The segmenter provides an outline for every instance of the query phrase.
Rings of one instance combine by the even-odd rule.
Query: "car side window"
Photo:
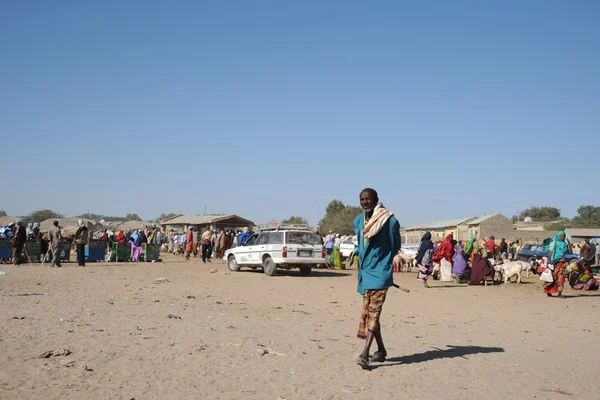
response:
[[[256,241],[258,245],[264,245],[268,244],[269,240],[269,233],[261,233]]]
[[[250,246],[255,244],[258,235],[254,234],[248,239],[245,245],[246,246]]]
[[[269,240],[268,244],[283,244],[283,232],[271,232],[269,235]]]

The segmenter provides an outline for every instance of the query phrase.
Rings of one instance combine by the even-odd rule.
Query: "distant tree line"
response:
[[[546,230],[562,230],[570,228],[600,228],[600,206],[582,205],[577,210],[578,215],[571,219],[562,216],[560,210],[555,207],[546,206],[540,207],[533,207],[526,209],[518,215],[513,216],[513,221],[524,221],[528,216],[535,222],[543,222]]]

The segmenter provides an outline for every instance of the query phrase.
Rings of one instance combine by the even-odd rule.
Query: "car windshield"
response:
[[[286,243],[289,244],[301,244],[322,245],[320,237],[316,233],[304,231],[299,231],[297,232],[287,232],[286,235],[287,238]]]

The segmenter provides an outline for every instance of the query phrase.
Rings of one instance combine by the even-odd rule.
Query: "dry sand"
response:
[[[390,359],[366,372],[354,363],[362,344],[356,335],[362,298],[356,293],[355,271],[314,271],[312,277],[302,277],[295,271],[268,278],[258,271],[228,272],[222,261],[204,265],[198,261],[187,262],[173,258],[164,263],[130,264],[89,264],[85,269],[68,264],[62,270],[38,265],[0,266],[8,275],[0,277],[0,399],[280,399],[373,399],[377,398],[450,399],[600,399],[599,358],[600,296],[567,291],[568,299],[545,298],[538,280],[492,287],[442,286],[436,281],[428,291],[410,274],[398,274],[396,281],[412,290],[407,294],[391,288],[382,315],[383,333]],[[42,359],[38,355],[54,348],[67,348],[72,354]],[[166,318],[170,313],[182,317],[182,321]],[[168,278],[168,282],[154,283],[155,278]]]

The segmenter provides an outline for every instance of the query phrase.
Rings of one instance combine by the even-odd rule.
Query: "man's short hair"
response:
[[[53,223],[54,226],[58,227],[59,223],[56,219]]]
[[[379,199],[377,191],[371,188],[366,188],[362,190],[361,193],[367,192],[371,194],[374,198],[376,200],[378,200]]]

